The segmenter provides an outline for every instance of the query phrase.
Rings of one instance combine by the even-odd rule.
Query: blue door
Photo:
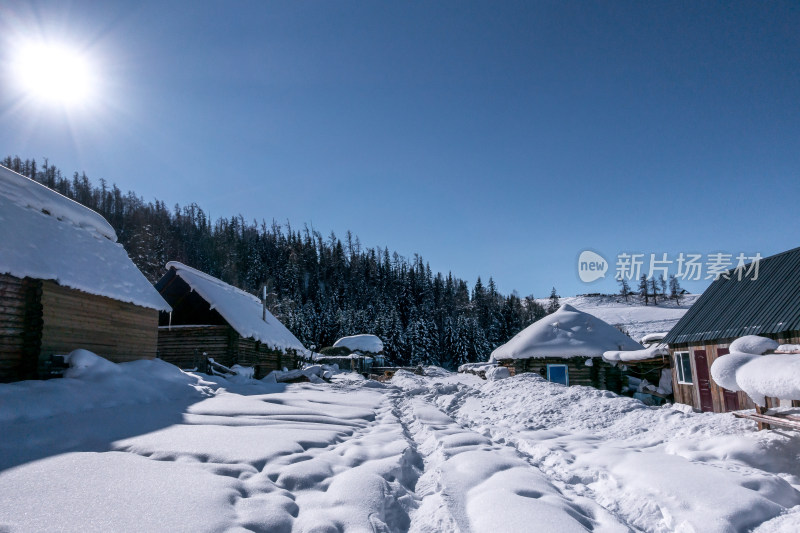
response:
[[[566,365],[558,364],[547,364],[547,377],[548,381],[565,385],[568,385],[568,371]]]

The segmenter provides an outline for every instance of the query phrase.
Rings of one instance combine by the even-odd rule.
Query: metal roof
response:
[[[729,279],[722,277],[714,281],[665,337],[664,343],[675,344],[733,338],[751,334],[773,334],[800,330],[800,247],[758,261],[758,278],[744,277],[740,280],[734,271],[728,271]]]

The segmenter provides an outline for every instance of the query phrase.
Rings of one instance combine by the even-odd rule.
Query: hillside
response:
[[[639,296],[630,296],[628,303],[619,295],[582,296],[564,297],[560,299],[561,306],[567,304],[580,310],[591,314],[607,322],[612,325],[620,327],[636,340],[649,333],[668,332],[686,312],[699,296],[699,294],[688,294],[683,297],[679,306],[672,300],[659,301],[658,305],[644,305],[644,300]],[[539,300],[543,305],[547,306],[548,300]]]

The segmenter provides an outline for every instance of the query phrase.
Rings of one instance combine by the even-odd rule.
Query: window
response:
[[[679,384],[691,384],[693,383],[691,367],[691,361],[689,352],[675,352],[675,362]]]
[[[556,383],[560,383],[564,385],[569,385],[568,372],[567,366],[563,364],[547,364],[547,380]]]

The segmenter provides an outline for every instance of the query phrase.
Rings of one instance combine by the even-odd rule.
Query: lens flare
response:
[[[92,73],[88,59],[79,52],[64,45],[45,43],[32,43],[22,47],[13,61],[13,76],[21,91],[28,96],[42,102],[62,105],[67,107],[86,104],[92,95]]]

